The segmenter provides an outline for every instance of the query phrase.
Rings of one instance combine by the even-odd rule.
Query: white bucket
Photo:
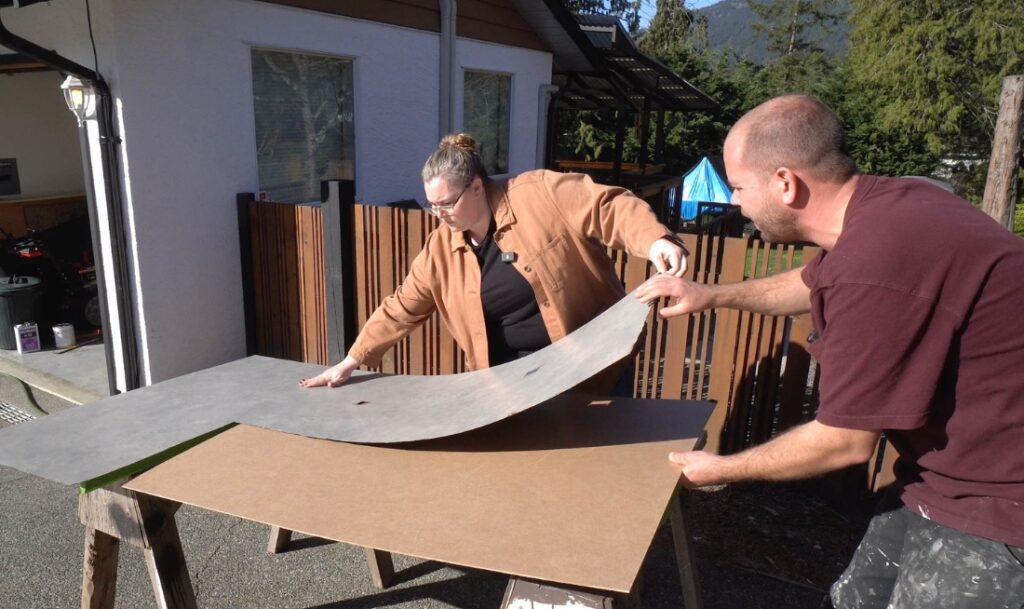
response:
[[[76,342],[75,332],[72,324],[67,323],[63,323],[52,326],[54,338],[55,348],[60,349],[68,348],[74,346]]]

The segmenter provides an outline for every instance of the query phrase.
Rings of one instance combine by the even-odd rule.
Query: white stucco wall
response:
[[[244,355],[235,192],[258,190],[251,78],[251,48],[255,46],[354,57],[356,175],[357,195],[367,201],[388,201],[409,196],[421,190],[415,171],[435,138],[436,102],[421,93],[437,81],[437,41],[429,34],[255,2],[228,0],[216,2],[124,2],[119,14],[119,48],[135,50],[119,62],[134,229],[139,251],[137,260],[149,375],[155,381]],[[166,94],[167,83],[189,94],[180,100]]]
[[[93,4],[101,71],[112,86],[122,124],[124,174],[136,302],[138,306],[145,380],[154,382],[243,356],[245,350],[235,193],[258,190],[250,57],[252,46],[353,57],[357,198],[372,203],[412,197],[423,198],[418,170],[438,139],[439,38],[437,34],[246,0],[96,0]],[[513,89],[527,101],[514,103],[511,167],[517,171],[535,166],[537,85],[550,81],[550,54],[459,40],[458,63],[475,68],[515,72]],[[88,41],[82,0],[67,0],[3,12],[10,30],[91,66],[91,54],[82,55]]]
[[[17,158],[21,194],[1,199],[36,197],[84,192],[85,188],[79,138],[75,118],[68,110],[59,87],[63,80],[56,71],[12,74],[0,77],[0,158]]]

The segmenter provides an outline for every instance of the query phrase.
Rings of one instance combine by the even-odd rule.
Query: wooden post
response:
[[[236,198],[238,221],[240,262],[243,296],[243,312],[246,341],[246,355],[255,355],[257,348],[257,334],[255,304],[255,295],[253,275],[253,260],[251,212],[250,206],[255,199],[254,193],[237,193]]]
[[[356,295],[355,288],[353,215],[355,200],[354,180],[329,180],[321,183],[321,195],[323,218],[323,244],[327,321],[328,361],[333,364],[341,361],[354,341],[356,334]]]
[[[557,157],[557,137],[559,126],[559,119],[560,113],[558,107],[558,103],[562,94],[562,90],[559,90],[551,96],[547,109],[547,130],[544,135],[545,139],[544,154],[543,158],[537,160],[537,166],[546,169],[555,169]]]
[[[613,185],[620,185],[622,172],[624,137],[626,126],[626,109],[624,104],[622,109],[616,110],[616,127],[614,159],[613,163],[611,180]]]
[[[1006,76],[1003,82],[1000,105],[993,141],[993,146],[982,205],[982,210],[1012,231],[1016,203],[1017,185],[1021,154],[1021,134],[1024,111],[1024,75]]]
[[[656,113],[656,121],[655,144],[653,160],[654,163],[665,163],[665,154],[664,150],[666,137],[665,128],[665,110],[659,109]]]
[[[649,159],[648,150],[649,141],[650,105],[650,98],[646,95],[643,101],[642,108],[637,116],[638,120],[639,134],[639,155],[638,162],[641,175],[645,175],[647,163]]]

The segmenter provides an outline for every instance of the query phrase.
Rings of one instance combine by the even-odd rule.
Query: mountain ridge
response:
[[[731,52],[737,59],[745,59],[753,63],[762,64],[773,58],[774,54],[768,48],[768,41],[766,35],[756,31],[753,26],[761,20],[747,4],[746,0],[722,0],[716,3],[696,10],[696,12],[706,17],[708,22],[708,46],[713,52]],[[827,55],[834,56],[845,54],[848,43],[850,26],[845,16],[849,9],[849,0],[842,0],[839,5],[844,15],[830,31],[819,26],[810,29],[809,41],[820,46]]]

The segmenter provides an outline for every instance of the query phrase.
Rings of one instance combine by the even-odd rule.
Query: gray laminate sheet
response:
[[[363,443],[395,443],[444,437],[482,427],[537,405],[582,382],[629,355],[645,323],[648,307],[629,295],[594,320],[541,351],[502,366],[455,375],[427,376],[393,376],[362,374],[338,389],[299,389],[297,380],[320,372],[320,366],[256,356],[200,371],[50,416],[0,430],[0,464],[66,484],[76,484],[103,476],[231,423],[245,423],[311,437]]]

